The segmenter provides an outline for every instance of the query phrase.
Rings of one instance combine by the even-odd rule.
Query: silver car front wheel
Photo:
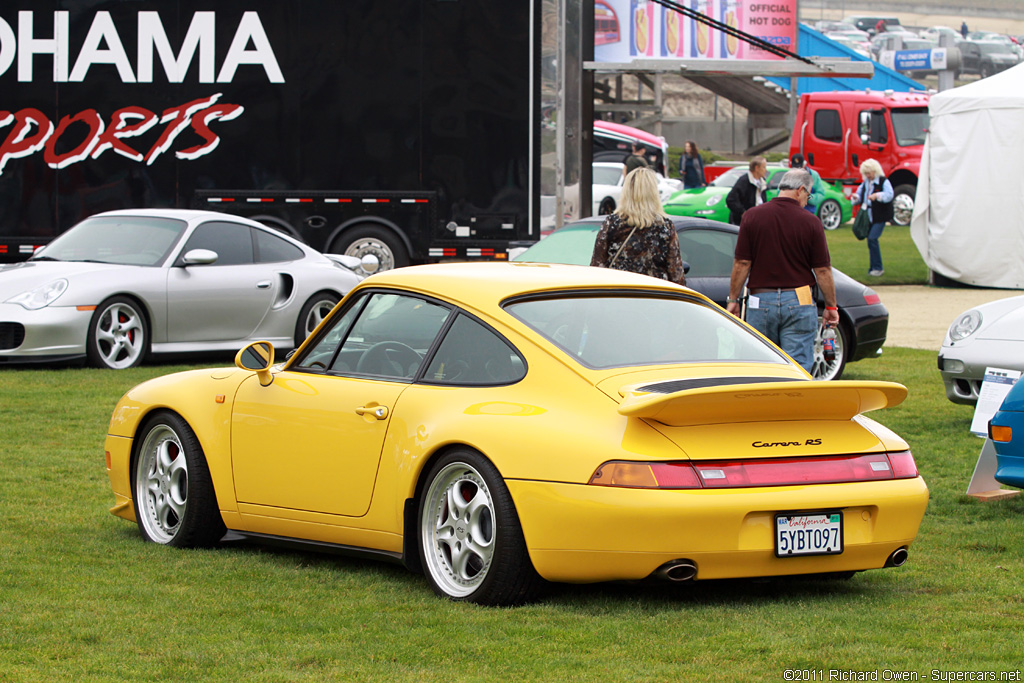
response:
[[[149,331],[148,324],[140,304],[126,297],[114,297],[105,301],[97,307],[90,323],[87,339],[87,355],[90,365],[101,368],[116,369],[125,369],[141,364],[148,350],[149,340]]]

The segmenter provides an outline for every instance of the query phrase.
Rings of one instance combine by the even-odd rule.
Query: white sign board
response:
[[[982,437],[987,437],[989,422],[1001,405],[1004,399],[1014,384],[1021,376],[1021,372],[1017,370],[987,367],[971,426],[971,432]]]

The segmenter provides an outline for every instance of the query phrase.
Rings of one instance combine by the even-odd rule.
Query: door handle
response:
[[[266,289],[271,287],[272,283],[270,280],[265,280],[257,283],[256,287],[260,289]]]
[[[355,413],[359,415],[371,415],[377,419],[380,420],[386,419],[389,413],[387,406],[377,405],[379,406],[364,406],[355,408]]]

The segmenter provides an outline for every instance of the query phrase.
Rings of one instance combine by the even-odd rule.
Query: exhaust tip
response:
[[[693,561],[686,559],[680,559],[667,562],[660,567],[652,574],[657,578],[673,582],[684,582],[693,580],[697,573],[697,567]]]
[[[901,547],[896,550],[890,555],[885,564],[885,567],[899,567],[905,564],[908,558],[908,551],[906,547]]]

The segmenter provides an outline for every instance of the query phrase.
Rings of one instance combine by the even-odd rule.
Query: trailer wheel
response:
[[[898,225],[905,226],[910,224],[915,204],[916,190],[916,186],[911,184],[898,185],[894,190],[893,209],[894,212],[893,223]]]
[[[378,271],[388,270],[409,265],[410,261],[407,250],[396,235],[384,228],[373,226],[365,226],[349,230],[341,236],[340,240],[331,251],[337,253],[353,256],[361,259],[368,254],[376,257],[379,263]]]

